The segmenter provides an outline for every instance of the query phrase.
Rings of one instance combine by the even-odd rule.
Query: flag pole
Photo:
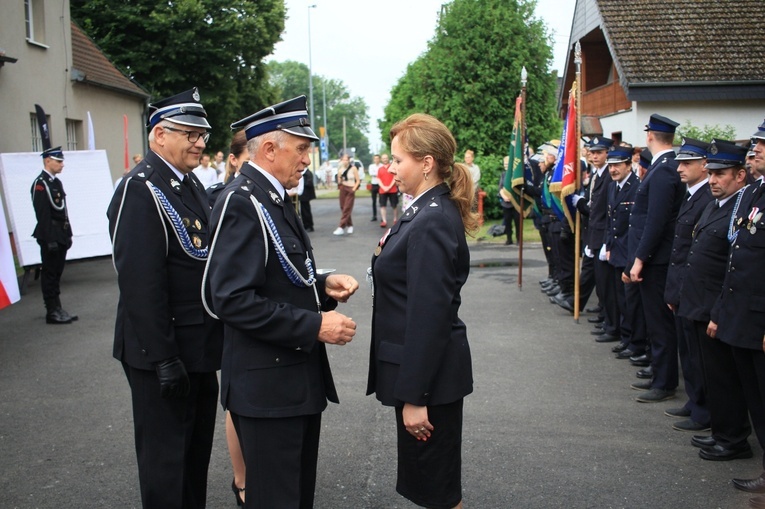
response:
[[[575,159],[576,177],[576,190],[579,190],[581,183],[581,156],[580,152],[581,128],[581,67],[582,61],[581,46],[578,40],[575,47],[576,81],[576,88],[574,93],[576,104],[576,155]],[[577,208],[576,216],[575,231],[575,248],[574,259],[575,263],[574,284],[574,319],[577,324],[579,322],[580,308],[580,271],[581,259],[580,255],[581,241],[581,214]]]
[[[520,209],[518,212],[519,217],[518,226],[518,242],[519,246],[518,263],[518,289],[522,292],[522,278],[523,256],[523,235],[525,210],[523,185],[520,188]],[[523,65],[521,72],[521,84],[522,88],[521,93],[521,141],[523,153],[522,162],[525,166],[526,153],[525,144],[526,137],[525,134],[525,120],[526,98],[527,70]],[[512,225],[505,225],[507,227]]]

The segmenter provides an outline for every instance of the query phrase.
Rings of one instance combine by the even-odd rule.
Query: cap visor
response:
[[[705,164],[706,170],[719,170],[738,166],[740,165],[736,163],[722,162],[713,162]]]
[[[281,130],[296,136],[308,138],[315,141],[319,141],[319,138],[310,127],[306,126],[294,126]]]
[[[212,129],[210,125],[207,121],[206,118],[195,115],[175,115],[177,116],[170,117],[163,119],[177,124],[195,127],[199,127],[208,129]]]

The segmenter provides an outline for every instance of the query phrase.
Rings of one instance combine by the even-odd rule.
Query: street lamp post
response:
[[[308,31],[309,53],[309,92],[310,114],[310,120],[312,128],[315,128],[314,121],[314,106],[313,91],[312,68],[311,43],[311,38],[310,19],[311,9],[316,8],[317,4],[308,5]],[[315,175],[315,157],[312,157],[312,169]]]

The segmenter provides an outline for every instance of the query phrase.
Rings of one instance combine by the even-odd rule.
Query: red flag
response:
[[[572,230],[574,229],[574,219],[575,211],[571,203],[569,196],[577,192],[577,178],[580,166],[578,159],[578,148],[579,140],[577,134],[576,90],[577,84],[575,81],[569,94],[568,111],[566,119],[566,127],[564,161],[563,175],[561,181],[561,193],[560,191],[561,202],[565,201],[568,206],[563,208]]]

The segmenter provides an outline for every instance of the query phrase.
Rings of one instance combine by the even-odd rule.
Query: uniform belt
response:
[[[68,229],[69,225],[68,221],[65,221],[51,220],[51,225],[55,227],[58,227],[64,229]]]

